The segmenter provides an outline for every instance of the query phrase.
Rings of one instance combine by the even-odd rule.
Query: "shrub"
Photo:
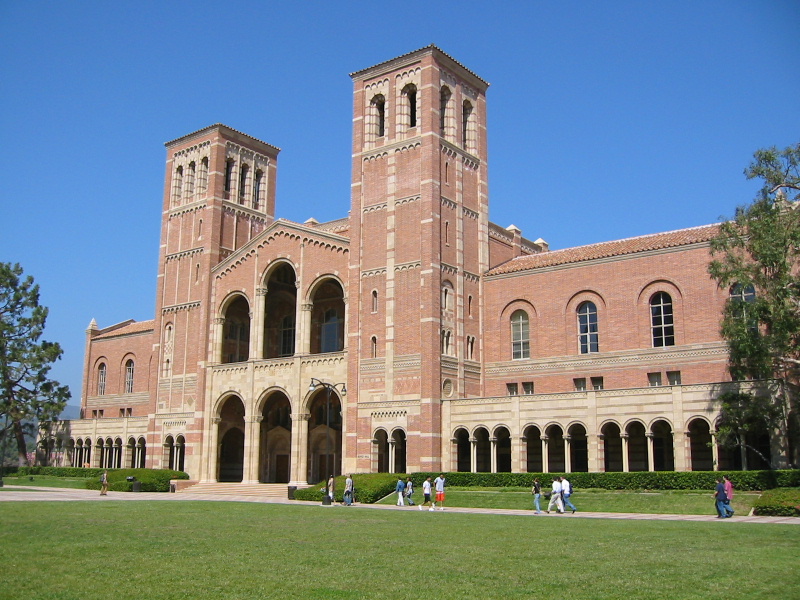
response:
[[[133,481],[128,481],[127,477],[135,477],[136,481],[141,482],[141,492],[169,492],[170,480],[175,479],[189,479],[188,473],[165,469],[108,469],[109,490],[114,491],[121,491],[130,492],[133,488]],[[100,475],[104,469],[96,469],[98,475],[86,482],[86,489],[99,490],[101,486],[100,481]]]
[[[753,506],[753,514],[761,516],[789,516],[793,517],[800,516],[800,488],[789,488],[787,489],[777,489],[765,491],[755,502]]]
[[[373,473],[375,474],[353,474],[356,501],[363,503],[374,503],[394,491],[397,480],[402,474]],[[309,487],[295,491],[295,499],[321,502],[324,492],[325,482],[323,481]],[[342,502],[346,476],[335,477],[335,501]],[[402,473],[404,479],[408,476]],[[411,476],[413,482],[415,476]]]

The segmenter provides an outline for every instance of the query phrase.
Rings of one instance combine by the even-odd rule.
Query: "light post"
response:
[[[330,435],[330,422],[331,400],[331,393],[336,390],[340,391],[343,396],[347,393],[345,383],[339,383],[333,384],[322,381],[316,378],[311,378],[311,382],[309,388],[309,392],[313,393],[318,386],[324,387],[326,391],[327,402],[326,419],[326,464],[332,475],[334,474],[331,466],[330,449],[331,444]],[[331,501],[328,484],[330,478],[326,475],[322,475],[325,477],[325,494],[322,501],[322,505],[330,505]]]

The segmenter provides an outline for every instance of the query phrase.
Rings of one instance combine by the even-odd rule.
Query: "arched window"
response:
[[[371,103],[371,107],[374,119],[374,135],[379,138],[384,137],[385,133],[386,114],[385,113],[385,98],[381,93],[372,98]]]
[[[579,349],[581,354],[595,353],[599,352],[598,327],[596,304],[587,301],[580,304],[577,311],[578,327]]]
[[[98,368],[97,385],[97,395],[105,395],[106,391],[106,382],[107,368],[105,363],[101,363]]]
[[[448,138],[449,136],[449,120],[450,116],[448,113],[448,107],[452,94],[450,90],[447,86],[442,86],[440,93],[440,132],[443,137]]]
[[[194,192],[195,185],[196,171],[196,164],[193,160],[189,165],[186,175],[185,190],[185,196],[188,200],[193,196]]]
[[[173,204],[177,204],[181,201],[183,192],[183,166],[178,166],[175,171],[173,179]]]
[[[376,336],[372,336],[371,339],[371,349],[370,354],[371,358],[376,358],[377,356],[377,340]]]
[[[476,132],[474,111],[473,106],[469,100],[464,100],[462,108],[462,140],[463,148],[470,152],[476,152]]]
[[[226,160],[224,187],[225,198],[228,199],[230,198],[230,193],[232,189],[234,172],[235,165],[235,161],[231,158]]]
[[[197,191],[200,193],[204,193],[207,191],[208,183],[208,163],[209,165],[208,156],[201,159],[199,170],[197,174]]]
[[[130,358],[125,365],[125,393],[133,393],[134,385],[134,361]]]
[[[675,338],[672,299],[666,292],[658,292],[652,296],[650,303],[652,335],[653,347],[662,347],[675,345]]]
[[[454,307],[454,291],[451,284],[447,281],[443,284],[442,288],[441,307],[442,311],[452,311]]]
[[[263,171],[259,170],[256,173],[254,182],[253,197],[252,201],[254,209],[259,209],[263,202]]]
[[[521,359],[530,358],[529,333],[529,321],[527,313],[522,310],[517,310],[512,314],[511,319],[512,359]]]
[[[245,204],[246,199],[247,195],[247,190],[249,182],[249,166],[245,164],[241,166],[240,173],[238,194],[239,196],[239,204]]]
[[[451,331],[442,329],[441,334],[441,354],[448,356],[451,356],[454,348],[453,343],[453,336]]]
[[[377,313],[378,311],[378,294],[377,290],[373,290],[371,294],[372,302],[371,312],[373,313]]]
[[[341,345],[339,340],[340,324],[340,319],[336,309],[327,309],[324,314],[324,318],[321,331],[321,353],[332,352],[336,352],[341,350]]]
[[[403,88],[402,93],[405,98],[405,106],[407,117],[407,127],[412,128],[417,126],[417,87],[413,84],[408,84]]]

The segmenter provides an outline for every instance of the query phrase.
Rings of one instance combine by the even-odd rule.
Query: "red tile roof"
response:
[[[489,270],[487,275],[497,275],[598,259],[707,242],[716,236],[719,225],[713,224],[698,227],[648,235],[601,243],[522,256],[515,258]]]
[[[94,337],[95,340],[100,339],[146,332],[154,330],[154,320],[149,320],[147,321],[138,322],[132,321],[126,324],[119,325],[121,324],[111,326],[102,330],[98,335]]]

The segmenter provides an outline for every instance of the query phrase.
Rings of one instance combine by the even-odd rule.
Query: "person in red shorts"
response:
[[[445,478],[444,474],[440,474],[434,481],[434,485],[436,493],[436,499],[434,505],[435,509],[436,503],[440,503],[440,510],[444,511],[445,493],[444,489],[445,487]]]

